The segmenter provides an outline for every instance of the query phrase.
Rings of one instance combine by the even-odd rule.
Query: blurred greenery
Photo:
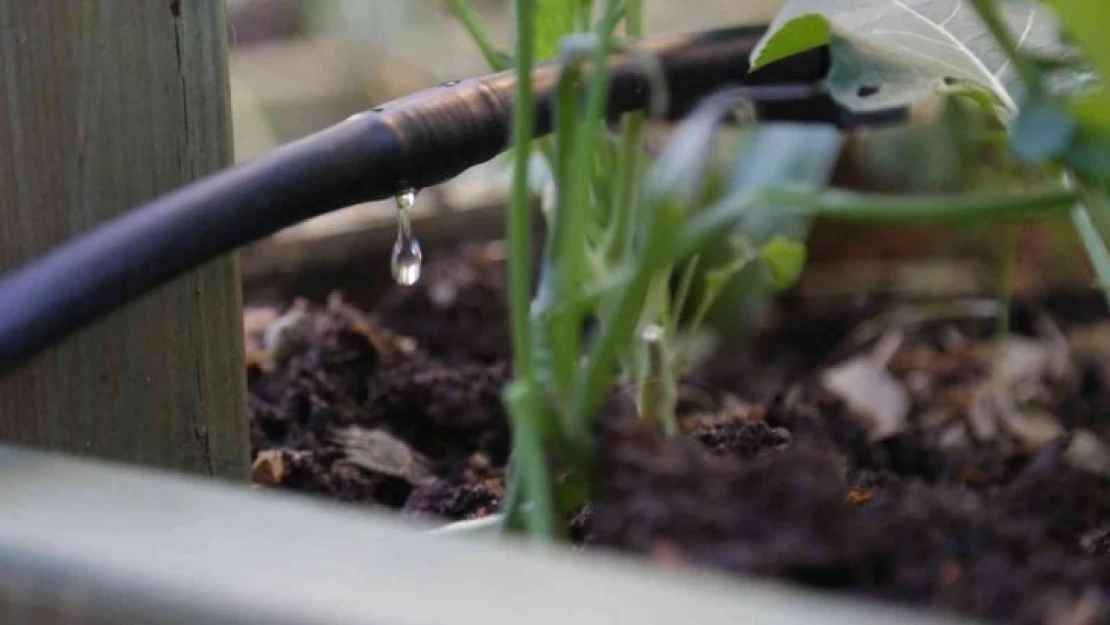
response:
[[[486,73],[488,65],[462,25],[452,15],[445,0],[229,0],[233,106],[237,157],[246,160],[374,105],[453,78]],[[948,98],[909,125],[858,133],[850,139],[842,167],[849,177],[840,183],[875,191],[943,193],[1012,185],[1025,175],[1008,150],[999,148],[998,137],[1005,135],[965,98]],[[694,5],[666,0],[647,0],[646,31],[651,34],[712,28],[727,24],[769,22],[783,3],[777,0],[737,3],[733,0],[700,0]],[[513,48],[511,4],[508,0],[471,0],[496,47],[507,51]],[[1107,141],[1095,140],[1095,132],[1084,132],[1083,144],[1071,145],[1072,158],[1086,171],[1107,169]],[[1103,113],[1098,97],[1074,102],[1075,117],[1088,127],[1097,126]],[[1035,59],[1045,69],[1072,69],[1084,59],[1047,57]],[[1076,0],[1051,0],[1050,5],[1088,11],[1094,5]],[[554,39],[545,37],[538,53],[545,55],[554,50]],[[822,259],[824,250],[810,250],[811,258]],[[980,234],[967,235],[981,243]]]
[[[232,80],[238,158],[248,159],[374,105],[447,80],[488,72],[486,63],[460,23],[451,14],[443,0],[228,0]],[[724,23],[751,23],[770,20],[781,0],[738,3],[728,0],[700,0],[693,12],[682,3],[658,0],[647,3],[648,33],[691,31],[716,27]],[[512,49],[511,3],[506,0],[479,0],[472,2],[497,46],[505,50]],[[557,36],[572,26],[553,22],[538,51],[541,56],[551,56],[556,50]]]

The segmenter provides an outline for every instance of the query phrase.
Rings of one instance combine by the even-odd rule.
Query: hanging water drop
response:
[[[397,238],[392,249],[391,262],[391,272],[395,281],[404,286],[411,286],[420,279],[422,260],[422,253],[419,242],[412,233],[410,213],[415,201],[416,193],[415,189],[408,189],[396,196],[398,227]]]

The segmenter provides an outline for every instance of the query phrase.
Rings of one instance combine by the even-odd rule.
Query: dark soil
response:
[[[1001,374],[982,349],[993,344],[993,322],[943,318],[920,324],[885,323],[878,339],[856,340],[852,333],[882,305],[865,306],[836,317],[814,313],[798,302],[784,302],[783,321],[748,348],[727,347],[682,385],[682,436],[670,440],[621,409],[607,411],[598,425],[604,491],[571,524],[585,547],[639,553],[671,566],[702,566],[775,577],[810,587],[915,605],[1006,623],[1110,623],[1110,450],[1103,438],[1110,430],[1110,332],[1095,300],[1079,299],[1017,305],[1012,315],[1017,350],[1005,359],[1009,371],[1022,372],[1018,404],[984,409],[986,383]],[[418,286],[391,292],[368,314],[335,299],[248,326],[255,482],[395,509],[423,519],[454,520],[481,517],[498,509],[510,439],[498,392],[509,376],[503,266],[494,248],[470,247],[432,262]],[[880,366],[910,398],[905,420],[879,437],[875,420],[823,385],[821,374],[838,363],[879,351],[892,344]],[[1037,358],[1062,351],[1065,368],[1060,372]]]

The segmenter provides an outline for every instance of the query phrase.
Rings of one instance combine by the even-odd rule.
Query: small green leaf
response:
[[[1025,103],[1012,127],[1012,146],[1015,153],[1024,160],[1031,163],[1042,163],[1061,156],[1072,142],[1076,135],[1077,127],[1071,115],[1061,106],[1055,102],[1044,100],[1038,100]]]
[[[759,255],[768,271],[773,286],[778,290],[785,290],[794,285],[800,276],[806,260],[806,247],[801,243],[792,241],[780,236],[776,236],[764,245],[760,250]]]
[[[775,62],[828,43],[830,35],[830,27],[828,21],[818,14],[808,14],[790,20],[782,25],[761,42],[753,52],[750,63],[753,71]]]
[[[1104,0],[1049,0],[1048,4],[1053,7],[1067,31],[1079,44],[1104,81],[1110,80],[1110,40],[1105,29],[1110,22],[1110,4]],[[1099,100],[1103,106],[1101,114],[1106,123],[1110,123],[1110,111],[1106,108],[1110,103],[1110,98],[1106,91],[1102,91]]]

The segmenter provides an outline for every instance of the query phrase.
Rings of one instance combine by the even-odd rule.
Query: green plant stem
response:
[[[515,368],[520,376],[529,380],[533,378],[533,370],[530,345],[529,310],[531,294],[531,239],[532,225],[529,186],[529,163],[531,152],[528,148],[534,133],[535,106],[531,75],[533,60],[535,12],[535,0],[516,0],[517,35],[516,50],[517,83],[512,133],[512,145],[516,147],[513,166],[511,199],[508,223],[509,257],[508,262],[510,311]]]
[[[700,256],[695,255],[687,262],[683,268],[672,304],[672,310],[669,318],[670,324],[668,331],[673,335],[677,335],[678,331],[678,325],[684,314],[700,258]]]
[[[1003,346],[1009,338],[1011,330],[1011,316],[1010,312],[1015,288],[1017,255],[1018,243],[1021,231],[1021,224],[1006,224],[1004,228],[1004,236],[1003,247],[1000,262],[1000,311],[997,330],[997,342]]]
[[[1103,209],[1109,203],[1103,191],[1093,192],[1077,181],[1074,173],[1066,169],[1062,176],[1065,187],[1078,193],[1071,207],[1070,216],[1096,274],[1099,283],[1110,304],[1110,252],[1107,248],[1108,233],[1099,227],[1099,220],[1095,218],[1095,208]],[[1010,32],[1001,19],[992,0],[973,0],[973,5],[990,32],[1006,54],[1029,91],[1031,97],[1042,96],[1045,91],[1044,80],[1037,65],[1022,55]],[[1105,210],[1099,210],[1101,217]]]
[[[1093,208],[1103,208],[1110,203],[1102,192],[1092,192],[1081,189],[1081,193],[1071,212],[1071,218],[1093,268],[1099,285],[1110,304],[1110,251],[1107,247],[1105,233],[1100,232],[1092,215]],[[1070,185],[1075,185],[1070,177],[1065,176],[1065,181]]]
[[[629,38],[637,39],[643,37],[645,33],[644,6],[644,0],[626,0],[625,5],[625,24],[626,32]]]
[[[638,267],[633,278],[622,290],[611,313],[607,315],[599,337],[585,366],[577,377],[571,403],[567,410],[568,426],[568,437],[573,445],[586,448],[590,434],[589,420],[605,390],[610,386],[613,378],[613,369],[622,345],[626,345],[634,332],[640,315],[643,301],[649,287],[652,273],[649,267]]]
[[[1110,302],[1110,251],[1097,231],[1090,214],[1084,206],[1078,204],[1071,213],[1071,218],[1095,272],[1098,284],[1106,294],[1108,305]]]
[[[525,529],[523,509],[526,498],[524,490],[522,475],[515,465],[511,463],[506,469],[506,491],[501,507],[503,514],[501,528],[504,533],[520,532]]]
[[[532,383],[526,380],[516,380],[505,389],[504,399],[512,425],[514,449],[516,453],[517,471],[521,477],[518,487],[522,487],[533,509],[524,519],[531,536],[542,541],[554,541],[558,534],[555,501],[544,442],[544,423],[550,420],[545,417],[542,399]],[[522,497],[514,497],[512,513],[521,516]]]
[[[570,185],[571,165],[579,128],[576,117],[578,112],[575,100],[576,86],[580,79],[579,58],[566,58],[557,86],[554,110],[555,128],[552,170],[558,189],[555,212],[550,221],[545,244],[542,275],[533,315],[534,350],[537,360],[541,361],[536,368],[537,377],[558,396],[564,396],[571,383],[580,345],[579,329],[574,322],[573,311],[558,311],[568,297],[567,285],[574,283],[579,264],[567,262],[568,249],[572,239],[583,236],[581,225],[571,223],[578,217],[567,205],[567,189]]]
[[[657,341],[648,342],[648,374],[644,384],[645,392],[643,396],[644,414],[658,423],[666,436],[676,436],[679,430],[676,414],[677,394],[677,374],[674,367],[673,346],[673,337],[666,336],[664,331],[664,336]]]
[[[613,218],[607,231],[604,246],[605,257],[611,262],[621,259],[631,243],[630,235],[634,230],[630,227],[634,218],[638,201],[642,163],[642,142],[644,122],[644,113],[638,112],[627,115],[622,121],[622,133],[620,155],[616,174],[617,182],[617,191],[613,211]]]
[[[585,31],[589,30],[591,26],[594,4],[594,0],[577,0],[579,4],[577,24],[577,29],[580,31]]]
[[[644,301],[652,284],[652,279],[660,267],[673,262],[671,239],[681,224],[683,213],[679,207],[663,200],[642,218],[650,220],[639,256],[632,264],[633,268],[630,279],[622,284],[611,306],[602,317],[600,332],[585,366],[579,370],[567,412],[568,422],[568,438],[579,447],[588,447],[590,433],[589,420],[612,383],[615,365],[622,349],[628,346],[641,318]]]
[[[582,325],[578,316],[558,313],[560,303],[570,300],[592,273],[588,240],[591,215],[591,183],[608,91],[608,54],[611,42],[611,29],[605,27],[599,35],[598,43],[590,54],[590,74],[585,107],[580,107],[577,102],[581,58],[573,54],[567,58],[558,84],[555,108],[556,124],[556,177],[559,183],[558,206],[549,235],[543,269],[543,278],[536,307],[537,337],[544,343],[536,348],[545,356],[545,367],[535,372],[560,395],[564,396],[570,388],[574,372],[578,365],[582,342]],[[608,0],[607,9],[611,10],[615,0]]]
[[[471,37],[479,48],[487,64],[495,71],[503,71],[510,67],[509,60],[492,42],[478,14],[468,0],[447,0],[449,8],[465,27]]]
[[[622,257],[630,243],[631,224],[638,204],[643,153],[642,146],[645,118],[643,112],[636,112],[626,115],[622,122],[620,157],[616,176],[617,180],[617,192],[613,215],[604,245],[606,257],[611,263]],[[641,38],[644,33],[643,0],[627,0],[625,25],[628,36],[634,39]]]
[[[560,202],[560,212],[566,212],[565,228],[568,233],[558,259],[571,266],[561,272],[560,294],[567,294],[575,288],[575,282],[580,278],[586,242],[584,235],[591,205],[589,191],[595,151],[602,128],[608,91],[608,57],[612,39],[612,30],[604,27],[598,35],[599,39],[592,55],[590,66],[590,84],[585,108],[581,117],[581,124],[574,138],[571,160],[568,164],[567,178],[562,182],[566,192],[565,202]],[[614,10],[617,0],[608,0],[605,7],[608,15]]]
[[[983,220],[1015,219],[1044,214],[1061,213],[1072,209],[1078,198],[1077,192],[1068,189],[1041,191],[1024,194],[991,194],[983,193],[954,196],[902,196],[860,193],[833,190],[816,192],[770,189],[754,195],[745,190],[725,197],[693,220],[670,245],[674,259],[684,259],[718,239],[737,223],[748,210],[773,208],[784,212],[869,223],[909,223],[916,222],[961,223]]]
[[[998,219],[1017,219],[1041,214],[1062,212],[1070,208],[1078,198],[1076,192],[1064,189],[1052,189],[1019,194],[974,193],[950,196],[905,196],[859,193],[834,190],[816,193],[784,190],[767,190],[754,200],[783,211],[824,217],[876,222],[907,222],[911,221],[952,222]]]
[[[648,296],[644,310],[644,329],[649,325],[657,325],[661,331],[656,337],[639,336],[636,340],[646,342],[647,364],[638,385],[637,402],[642,417],[656,420],[667,435],[677,434],[678,429],[675,417],[675,405],[677,398],[674,364],[674,334],[668,330],[672,325],[670,318],[670,278],[673,272],[673,265],[667,265],[655,272],[648,290]]]
[[[1018,45],[1009,29],[1004,22],[995,5],[994,0],[972,0],[972,5],[985,25],[1008,58],[1031,96],[1037,96],[1043,93],[1044,87],[1041,76],[1036,66],[1032,63],[1020,52]]]
[[[529,184],[530,144],[534,129],[535,106],[531,80],[533,57],[534,0],[516,0],[517,30],[518,34],[516,55],[517,83],[512,134],[512,143],[514,147],[512,183],[508,220],[509,255],[508,260],[509,302],[514,364],[517,373],[529,386],[533,377],[533,363],[530,345],[529,306],[531,294],[531,214]],[[519,529],[522,523],[520,511],[528,494],[523,485],[524,477],[518,468],[509,473],[505,506],[506,514],[504,529],[511,532]],[[525,421],[530,416],[518,414],[528,406],[507,406],[511,416],[516,409],[516,421]],[[514,421],[514,440],[525,435],[518,432],[518,424]],[[530,415],[534,420],[540,415]]]

